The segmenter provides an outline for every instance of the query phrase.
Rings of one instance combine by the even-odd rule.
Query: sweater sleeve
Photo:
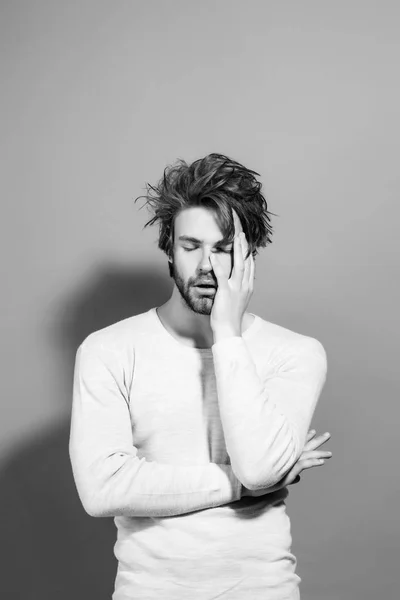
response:
[[[305,337],[286,347],[282,347],[276,360],[275,371],[263,380],[259,375],[252,357],[242,337],[231,337],[218,342],[212,346],[220,413],[228,453],[234,473],[247,489],[255,490],[272,486],[279,482],[298,460],[305,444],[307,434],[318,399],[326,379],[327,364],[325,351],[321,343],[313,338]]]
[[[219,465],[212,463],[193,466],[183,466],[152,462],[138,456],[133,441],[132,427],[126,388],[124,384],[123,369],[109,349],[88,347],[86,341],[78,348],[75,364],[69,451],[75,483],[82,504],[88,514],[95,517],[160,517],[178,515],[239,500],[241,495],[241,484],[235,476],[230,465]]]

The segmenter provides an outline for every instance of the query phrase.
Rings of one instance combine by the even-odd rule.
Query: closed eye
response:
[[[217,252],[227,253],[228,254],[232,252],[232,248],[228,248],[224,247],[225,248],[220,247],[216,247],[214,251]],[[198,246],[192,247],[188,247],[182,246],[182,247],[186,252],[190,252],[198,249],[199,248]]]

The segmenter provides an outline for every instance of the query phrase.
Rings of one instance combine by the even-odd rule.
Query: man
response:
[[[290,523],[286,511],[287,485],[298,481],[301,470],[320,464],[332,454],[318,449],[329,437],[307,432],[326,376],[326,356],[322,345],[316,340],[271,323],[246,311],[252,293],[257,249],[270,242],[271,226],[267,205],[255,172],[224,156],[212,154],[189,165],[182,161],[167,169],[158,186],[148,186],[147,203],[155,212],[148,224],[160,222],[159,247],[166,252],[174,285],[171,297],[164,305],[124,320],[89,335],[78,350],[75,369],[70,454],[77,489],[85,510],[92,516],[113,517],[118,531],[114,552],[119,563],[113,600],[151,599],[182,600],[241,599],[298,600],[300,578],[295,572],[296,560],[291,551]]]

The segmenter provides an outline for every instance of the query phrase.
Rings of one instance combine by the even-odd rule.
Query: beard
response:
[[[171,274],[184,303],[191,311],[197,314],[210,315],[213,307],[214,297],[212,296],[203,295],[199,294],[195,288],[197,278],[189,278],[186,282],[177,271],[174,264],[172,262]]]

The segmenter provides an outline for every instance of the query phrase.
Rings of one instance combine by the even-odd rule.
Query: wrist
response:
[[[213,328],[213,334],[214,344],[222,340],[233,337],[241,337],[241,329],[229,326],[221,326]]]

